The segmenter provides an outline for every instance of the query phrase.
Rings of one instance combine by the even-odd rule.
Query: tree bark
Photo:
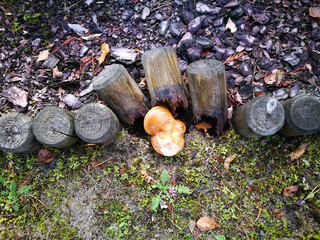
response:
[[[167,105],[174,114],[176,109],[181,107],[187,110],[188,104],[187,95],[188,91],[185,84],[182,80],[181,73],[179,67],[175,50],[171,47],[164,47],[151,50],[144,53],[142,57],[142,62],[146,77],[149,93],[150,91],[151,103],[152,106],[161,105]]]
[[[192,103],[192,108],[196,123],[199,122],[203,116],[208,116],[212,121],[212,125],[216,119],[216,131],[218,135],[222,134],[224,127],[227,121],[227,96],[226,87],[225,70],[224,66],[222,62],[210,59],[204,60],[199,60],[192,63],[188,65],[187,69],[189,86]]]
[[[93,79],[93,87],[103,101],[106,102],[107,106],[111,108],[123,122],[129,125],[133,125],[136,119],[140,117],[144,117],[149,109],[149,105],[147,99],[127,71],[122,65],[118,64],[113,64],[108,66]]]
[[[36,139],[42,144],[46,146],[52,147],[63,148],[69,147],[75,143],[78,139],[74,133],[73,120],[73,114],[65,110],[55,106],[48,106],[38,113],[38,115],[34,118],[33,127],[33,133]]]
[[[76,134],[83,140],[90,143],[103,143],[106,145],[108,144],[116,138],[119,130],[120,125],[117,117],[109,108],[102,104],[98,103],[92,103],[87,105],[86,105],[81,108],[76,112],[74,120],[74,126]]]
[[[249,138],[251,138],[271,135],[280,130],[284,123],[285,119],[284,110],[280,102],[275,99],[271,97],[266,96],[262,96],[256,98],[245,104],[241,106],[233,112],[232,123],[233,127],[239,134]]]
[[[285,111],[285,116],[286,120],[284,126],[279,132],[280,135],[285,136],[291,136],[308,135],[316,133],[320,130],[320,101],[316,98],[310,95],[304,94],[300,94],[295,97],[285,101],[282,103]]]
[[[4,114],[0,119],[0,150],[7,152],[23,153],[35,151],[41,148],[40,144],[34,139],[32,132],[32,119],[24,114],[18,113],[12,113]]]

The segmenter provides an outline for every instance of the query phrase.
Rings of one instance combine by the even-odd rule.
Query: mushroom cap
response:
[[[170,111],[166,108],[162,106],[156,106],[150,110],[146,115],[144,121],[144,126],[145,130],[151,137],[151,142],[154,149],[159,153],[165,156],[171,156],[175,155],[182,150],[184,144],[184,140],[183,135],[186,129],[185,125],[181,120],[174,119]]]

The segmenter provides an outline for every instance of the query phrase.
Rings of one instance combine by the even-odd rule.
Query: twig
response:
[[[262,210],[261,212],[261,208],[259,208],[258,216],[257,217],[254,222],[256,222],[259,218],[261,214]]]
[[[36,208],[38,215],[40,215],[40,213],[38,209],[35,204],[35,201],[34,203],[32,196],[31,199],[35,208]]]

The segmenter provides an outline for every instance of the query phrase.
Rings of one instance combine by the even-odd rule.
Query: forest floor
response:
[[[319,239],[320,233],[320,134],[285,138],[277,135],[250,139],[237,135],[228,123],[221,137],[196,128],[193,124],[190,108],[178,114],[187,125],[184,149],[174,157],[163,157],[152,149],[149,136],[141,130],[123,125],[116,140],[108,146],[91,145],[80,141],[73,147],[66,149],[43,148],[55,157],[41,160],[36,153],[22,155],[0,152],[0,239],[290,239]],[[123,64],[149,100],[149,95],[140,58],[144,51],[157,47],[170,45],[176,48],[183,79],[187,79],[185,69],[188,63],[204,58],[220,60],[226,65],[229,114],[240,105],[258,96],[265,95],[273,96],[282,101],[304,92],[319,98],[320,52],[319,1],[303,0],[243,1],[192,1],[186,0],[164,1],[125,0],[101,1],[35,1],[7,1],[0,2],[0,115],[13,111],[20,112],[33,117],[46,106],[53,105],[72,111],[90,102],[96,102],[98,98],[92,87],[91,79],[107,65],[114,63]],[[201,222],[202,217],[208,217],[217,224],[214,229],[206,230]],[[103,43],[111,47],[100,63]],[[49,55],[57,60],[54,66],[44,64]],[[229,168],[224,164],[232,159]]]

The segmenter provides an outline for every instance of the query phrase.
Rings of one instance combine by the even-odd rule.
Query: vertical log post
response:
[[[152,106],[161,105],[167,105],[173,113],[177,108],[181,107],[186,109],[188,105],[187,97],[188,91],[182,79],[177,59],[176,52],[172,47],[164,47],[151,50],[144,53],[142,57],[142,62],[146,77],[149,93],[150,91],[151,102]]]
[[[35,139],[32,133],[32,119],[24,114],[18,113],[12,113],[4,114],[0,119],[0,150],[5,152],[9,152],[22,153],[35,151],[40,149],[40,145]]]
[[[69,147],[75,143],[78,139],[74,133],[73,120],[73,114],[65,110],[55,106],[48,106],[39,112],[37,116],[34,118],[33,127],[33,133],[36,139],[42,144],[46,146],[52,147],[63,148]]]
[[[285,119],[284,110],[280,102],[278,102],[275,98],[267,96],[262,96],[256,98],[245,104],[241,106],[233,113],[232,122],[233,128],[241,135],[250,138],[265,136],[271,135],[277,132],[283,126]]]
[[[192,103],[192,108],[196,123],[200,121],[201,117],[206,116],[213,119],[217,119],[216,126],[216,131],[218,135],[221,135],[227,120],[227,94],[226,89],[225,68],[222,62],[210,59],[196,61],[188,65],[187,70],[189,87]]]
[[[287,100],[282,103],[284,108],[286,121],[283,127],[279,132],[280,135],[285,136],[289,136],[308,135],[313,134],[320,131],[320,101],[316,98],[310,95],[304,94],[300,94],[291,99]]]
[[[149,109],[149,105],[147,99],[127,71],[122,65],[118,64],[113,64],[108,66],[96,76],[93,80],[93,88],[98,94],[103,101],[107,103],[108,107],[112,109],[123,122],[129,125],[133,125],[136,119],[140,117],[144,117]]]
[[[93,103],[86,105],[81,108],[76,112],[74,120],[74,126],[76,134],[83,140],[90,143],[102,143],[106,145],[110,143],[111,141],[115,139],[118,133],[120,125],[117,117],[109,108],[102,104],[98,103]]]

